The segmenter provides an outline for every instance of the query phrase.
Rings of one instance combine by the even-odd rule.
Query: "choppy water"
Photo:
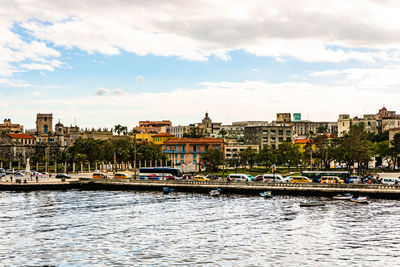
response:
[[[0,266],[44,265],[67,266],[114,266],[118,265],[141,266],[157,265],[166,266],[176,265],[187,266],[265,266],[269,264],[277,266],[331,266],[346,265],[369,266],[391,266],[400,265],[400,202],[391,200],[374,200],[370,206],[318,198],[327,201],[326,207],[299,208],[298,203],[305,198],[277,197],[271,200],[258,197],[236,196],[213,197],[199,194],[176,193],[168,195],[155,192],[60,191],[39,191],[27,193],[0,192]]]

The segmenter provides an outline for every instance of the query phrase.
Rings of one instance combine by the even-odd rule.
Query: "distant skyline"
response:
[[[375,113],[384,105],[390,110],[399,111],[400,59],[400,2],[387,0],[339,1],[265,1],[162,1],[158,0],[138,1],[100,1],[0,0],[0,119],[11,118],[13,122],[23,124],[26,129],[34,128],[36,113],[53,113],[55,123],[59,119],[66,125],[74,124],[75,117],[79,127],[110,127],[119,123],[132,128],[141,120],[171,120],[175,126],[200,122],[207,110],[213,120],[224,124],[245,120],[263,120],[272,121],[279,112],[302,113],[302,118],[317,121],[336,121],[339,114],[347,113],[353,116]]]

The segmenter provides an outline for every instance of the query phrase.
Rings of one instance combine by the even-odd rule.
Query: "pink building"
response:
[[[200,163],[200,158],[201,154],[205,152],[209,149],[223,149],[224,144],[223,139],[219,138],[173,138],[164,142],[164,147],[163,151],[168,157],[175,165],[182,164],[196,164]]]

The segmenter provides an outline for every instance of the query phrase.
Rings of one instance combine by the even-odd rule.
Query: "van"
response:
[[[344,181],[338,177],[336,176],[322,176],[320,180],[321,183],[335,184],[339,183],[343,183]]]
[[[312,180],[304,176],[294,176],[290,177],[292,178],[292,183],[312,183]]]
[[[94,174],[93,172],[92,178],[95,179],[107,179],[108,177],[108,175],[104,173],[96,172]]]
[[[383,178],[381,181],[381,183],[387,185],[391,185],[398,184],[398,179],[396,178]]]
[[[250,177],[248,175],[244,174],[229,174],[229,175],[228,179],[233,182],[243,182],[252,181]]]
[[[263,177],[263,182],[268,182],[273,183],[273,182],[277,183],[281,183],[283,179],[283,177],[281,175],[277,174],[264,174]]]
[[[117,173],[114,175],[114,179],[129,179],[131,178],[128,174],[122,173]]]

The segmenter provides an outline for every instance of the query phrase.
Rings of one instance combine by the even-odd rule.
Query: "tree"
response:
[[[223,138],[228,134],[226,130],[225,129],[221,129],[219,133],[222,137]]]
[[[184,133],[183,136],[185,138],[201,138],[205,137],[205,129],[204,129],[197,127],[192,127],[189,132],[190,133]]]
[[[267,171],[273,164],[276,164],[276,152],[273,146],[265,145],[259,152],[256,156],[256,162],[260,165],[264,165]]]
[[[277,153],[278,157],[278,163],[283,164],[288,164],[288,168],[290,169],[290,165],[293,164],[298,165],[301,157],[301,154],[298,147],[294,146],[292,142],[284,142],[279,145]]]
[[[250,169],[252,169],[256,161],[256,158],[257,154],[256,150],[253,149],[249,147],[239,153],[241,160],[242,164],[246,166],[247,168],[247,165],[250,165]]]
[[[205,165],[208,170],[214,171],[218,171],[219,164],[220,165],[223,161],[223,154],[222,150],[211,148],[212,149],[208,149],[205,153],[201,155],[201,159]]]
[[[334,151],[332,142],[328,139],[327,135],[323,134],[324,135],[319,135],[314,138],[315,150],[315,158],[319,159],[325,170],[329,168],[331,163],[334,159]]]
[[[234,167],[235,167],[235,173],[237,173],[237,170],[240,164],[241,160],[239,154],[236,152],[235,151],[231,158],[227,162],[229,166]]]
[[[392,161],[395,167],[398,166],[398,158],[400,154],[400,133],[396,133],[393,137],[393,140],[390,141],[390,146],[391,144],[389,151]]]
[[[120,124],[116,125],[115,124],[113,131],[117,133],[119,136],[120,134],[123,130],[123,126]]]

